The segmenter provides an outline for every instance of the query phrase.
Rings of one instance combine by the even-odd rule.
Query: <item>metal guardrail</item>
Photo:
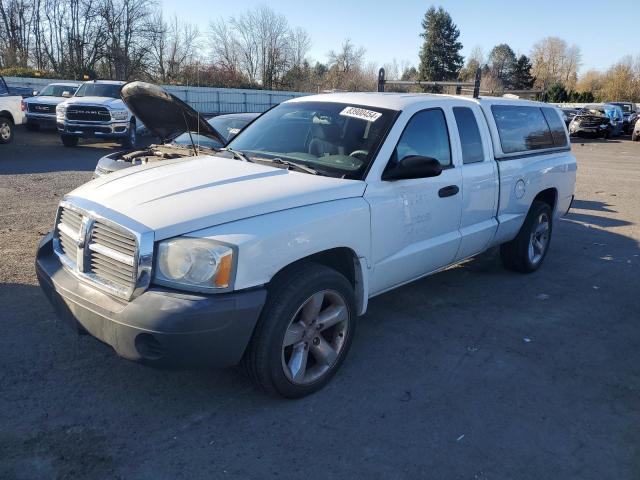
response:
[[[229,113],[262,112],[284,101],[301,96],[309,95],[311,93],[268,90],[234,89],[206,87],[163,85],[162,88],[184,101],[196,110],[205,115],[215,115]],[[57,82],[79,82],[70,80],[12,77],[5,77],[7,84],[12,87],[25,87],[40,90],[50,83]]]

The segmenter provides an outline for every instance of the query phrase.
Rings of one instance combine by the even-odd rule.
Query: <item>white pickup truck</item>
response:
[[[0,76],[0,144],[10,143],[13,139],[14,135],[14,126],[25,123],[25,115],[22,109],[22,105],[23,97],[18,95],[13,95]]]
[[[540,268],[549,247],[554,221],[569,210],[574,192],[576,165],[560,110],[545,104],[518,100],[418,94],[340,93],[296,98],[273,108],[250,124],[218,155],[184,158],[127,169],[92,181],[67,195],[58,208],[54,229],[40,244],[35,263],[40,284],[60,313],[78,329],[111,345],[120,356],[143,363],[229,366],[241,362],[253,380],[268,392],[298,398],[322,387],[342,364],[355,333],[356,318],[366,312],[369,298],[462,261],[496,245],[506,268],[528,273]]]

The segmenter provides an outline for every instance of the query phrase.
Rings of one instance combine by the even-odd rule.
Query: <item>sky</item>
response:
[[[558,36],[571,44],[578,44],[582,53],[581,72],[594,68],[603,70],[626,55],[640,55],[640,43],[638,39],[640,16],[637,0],[617,0],[611,10],[602,7],[609,4],[608,0],[525,0],[504,1],[442,0],[434,5],[440,5],[449,12],[460,31],[460,40],[464,47],[462,52],[466,57],[476,45],[482,47],[486,54],[498,43],[508,43],[517,54],[529,54],[533,44],[545,36]],[[254,7],[267,4],[277,12],[285,15],[290,25],[303,27],[310,35],[313,43],[309,56],[312,60],[325,61],[329,50],[338,48],[346,38],[350,38],[354,44],[366,48],[366,61],[381,65],[395,59],[399,62],[407,61],[417,67],[420,44],[421,20],[432,2],[415,0],[318,0],[307,2],[300,0],[232,0],[159,0],[166,18],[174,16],[198,25],[202,33],[206,32],[211,19],[234,16]],[[597,24],[599,15],[611,16],[606,23]]]

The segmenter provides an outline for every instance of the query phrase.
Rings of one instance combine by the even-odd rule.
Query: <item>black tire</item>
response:
[[[0,144],[7,144],[12,142],[14,137],[14,125],[13,121],[9,118],[5,116],[0,116]]]
[[[136,123],[134,119],[132,119],[129,124],[129,128],[127,131],[127,137],[122,140],[121,144],[124,148],[131,149],[135,148],[137,141]]]
[[[61,140],[64,146],[67,147],[75,147],[77,146],[79,141],[79,137],[71,135],[61,135]]]
[[[356,314],[353,286],[344,276],[335,270],[319,264],[309,263],[300,266],[275,278],[269,290],[268,300],[262,312],[242,361],[242,366],[253,382],[270,394],[291,398],[299,398],[310,394],[322,388],[334,375],[344,360],[349,349],[355,332]],[[335,360],[320,377],[307,384],[295,383],[287,377],[283,346],[285,333],[303,305],[316,294],[329,291],[339,295],[347,309],[347,326],[339,336],[343,339]],[[308,355],[314,361],[311,353],[314,347],[310,346]],[[310,344],[316,340],[310,338]]]
[[[30,131],[37,131],[40,129],[40,125],[36,123],[32,122],[27,122],[26,125],[26,129]]]
[[[534,201],[518,234],[514,239],[501,245],[500,248],[500,256],[504,267],[510,270],[526,273],[530,273],[536,271],[542,264],[549,248],[552,236],[553,224],[551,207],[546,203],[538,200]],[[530,246],[535,228],[539,225],[538,220],[541,215],[545,215],[548,220],[548,236],[545,243],[545,247],[540,257],[536,259],[532,260],[530,254]]]

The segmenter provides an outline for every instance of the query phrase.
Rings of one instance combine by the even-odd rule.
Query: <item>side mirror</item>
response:
[[[425,178],[439,176],[442,171],[442,166],[439,161],[431,157],[427,157],[414,155],[410,155],[405,157],[397,163],[388,165],[382,175],[382,180],[393,180],[410,179]]]
[[[72,96],[70,92],[68,91],[63,91],[62,96],[62,97],[66,98],[70,98]]]
[[[39,93],[39,91],[35,90],[33,90],[32,94],[33,96],[37,96]]]

